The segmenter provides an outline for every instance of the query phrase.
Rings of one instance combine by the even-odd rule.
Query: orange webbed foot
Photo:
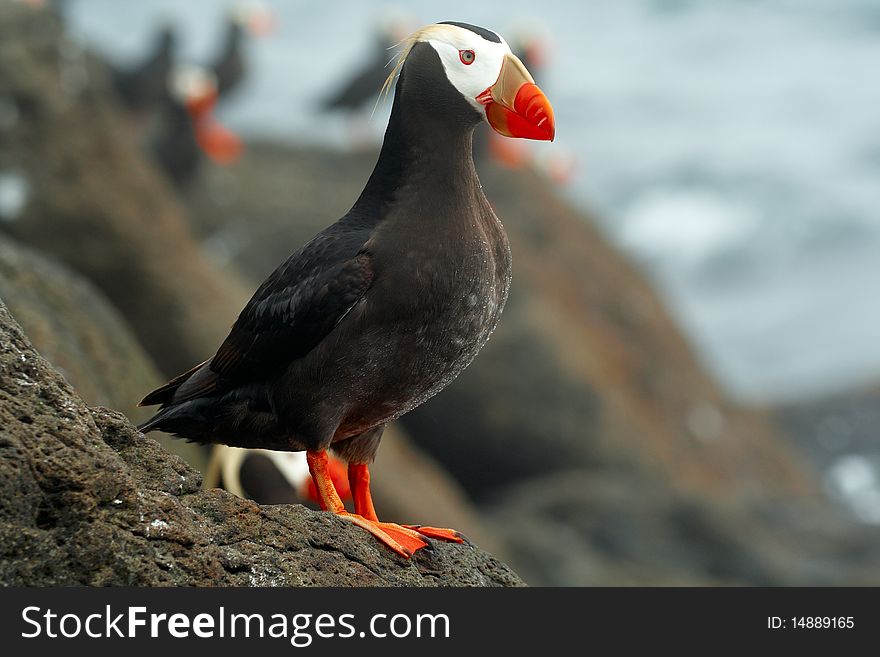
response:
[[[307,452],[307,459],[314,483],[316,495],[322,508],[364,529],[399,555],[410,559],[415,552],[429,546],[428,538],[460,543],[464,543],[464,538],[456,530],[416,525],[405,525],[379,521],[375,511],[369,487],[370,474],[366,464],[349,464],[348,475],[356,513],[347,512],[338,493],[332,477],[331,464],[326,451]]]
[[[405,525],[403,526],[414,531],[426,537],[436,539],[457,543],[464,543],[465,539],[461,533],[453,529],[416,525]]]
[[[336,515],[366,530],[384,544],[398,554],[406,558],[410,558],[418,550],[425,547],[429,544],[422,538],[418,532],[407,527],[392,523],[381,522],[370,520],[359,515],[344,511]]]

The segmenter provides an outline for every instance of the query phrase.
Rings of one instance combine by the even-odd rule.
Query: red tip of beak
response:
[[[513,111],[498,103],[490,102],[486,105],[486,112],[489,123],[496,131],[505,136],[538,140],[552,141],[555,136],[555,121],[552,107],[543,92],[534,83],[525,83],[519,89],[515,97]]]
[[[524,117],[540,136],[530,138],[552,141],[555,136],[555,121],[552,107],[543,92],[534,83],[526,83],[519,89],[514,104],[517,115]]]

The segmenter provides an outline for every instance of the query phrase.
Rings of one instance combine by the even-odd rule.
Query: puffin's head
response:
[[[185,107],[193,118],[208,114],[212,111],[217,99],[217,82],[215,74],[203,66],[192,64],[181,64],[172,68],[167,81],[169,92],[172,98]]]
[[[444,22],[423,27],[407,40],[397,64],[386,82],[386,88],[390,85],[396,73],[402,69],[408,77],[416,77],[423,83],[431,83],[432,77],[436,77],[438,59],[447,83],[465,99],[477,118],[485,118],[495,131],[505,136],[552,141],[555,135],[555,122],[552,107],[523,64],[513,53],[504,39],[492,31],[465,23]]]

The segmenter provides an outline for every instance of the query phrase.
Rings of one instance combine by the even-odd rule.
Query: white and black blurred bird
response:
[[[388,75],[389,62],[395,59],[397,49],[409,34],[408,21],[398,17],[394,17],[380,24],[374,35],[371,52],[360,58],[361,64],[355,68],[352,74],[322,100],[321,108],[326,111],[338,111],[352,113],[366,106],[378,96]]]
[[[218,97],[216,78],[210,70],[197,65],[187,64],[174,66],[168,78],[164,95],[159,106],[151,140],[151,150],[154,158],[168,178],[179,188],[185,188],[195,176],[206,157],[219,164],[233,163],[243,151],[243,145],[239,137],[223,126],[214,116],[214,110]]]
[[[271,31],[274,21],[274,16],[265,4],[259,0],[240,0],[232,8],[227,17],[219,50],[208,66],[212,71],[216,79],[218,97],[224,98],[240,86],[246,75],[247,71],[244,49],[246,36],[260,37]]]

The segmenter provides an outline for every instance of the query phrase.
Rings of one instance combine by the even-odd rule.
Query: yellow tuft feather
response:
[[[376,105],[387,98],[395,79],[400,72],[410,51],[416,43],[427,40],[433,37],[440,37],[446,35],[454,34],[457,28],[451,25],[437,24],[433,24],[421,28],[395,46],[400,49],[400,53],[397,57],[396,61],[392,70],[386,79],[381,89]]]

